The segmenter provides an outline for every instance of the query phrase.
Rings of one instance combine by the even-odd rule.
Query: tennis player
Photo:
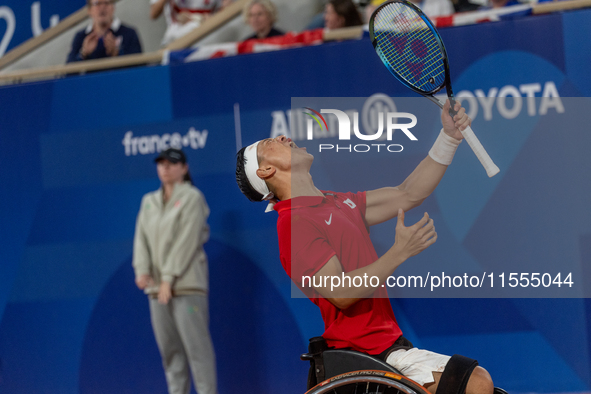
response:
[[[414,347],[404,338],[393,313],[386,289],[381,286],[400,264],[433,244],[437,238],[433,220],[426,214],[416,223],[410,226],[404,225],[404,212],[420,205],[435,189],[451,162],[455,152],[463,137],[460,131],[470,125],[471,121],[460,104],[456,103],[457,114],[452,118],[449,114],[449,99],[443,108],[441,119],[443,128],[428,155],[399,186],[355,193],[343,193],[322,191],[315,186],[310,171],[314,157],[285,136],[262,140],[240,150],[237,156],[236,178],[241,191],[252,201],[269,201],[268,211],[272,207],[278,214],[277,227],[281,262],[288,275],[320,309],[325,325],[324,338],[331,348],[349,348],[381,358],[410,378],[435,393],[449,361],[450,357]],[[378,257],[369,235],[369,227],[395,218],[397,222],[394,245],[382,256]],[[476,367],[467,381],[466,394],[493,394],[494,387],[490,376],[484,368]],[[341,286],[333,288],[323,278],[328,277],[349,278],[378,276],[380,282],[379,286],[355,286],[343,279]],[[302,284],[303,277],[311,277],[310,288]]]

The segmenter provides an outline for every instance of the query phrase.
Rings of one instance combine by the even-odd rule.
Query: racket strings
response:
[[[409,65],[411,64],[422,64],[427,73],[432,77],[443,71],[443,67],[438,71],[436,65],[442,60],[438,44],[432,32],[422,19],[417,16],[414,12],[410,12],[412,19],[408,18],[408,12],[396,13],[395,7],[386,7],[387,9],[385,21],[392,20],[392,24],[386,23],[387,27],[383,32],[395,34],[386,34],[386,38],[381,40],[385,45],[386,49],[385,54],[387,58],[396,57],[400,59],[394,59],[397,64]],[[404,46],[410,41],[411,49],[406,51],[400,51],[400,47],[396,48],[391,42],[395,40],[402,41]],[[411,73],[408,69],[403,75],[408,78]],[[418,42],[418,49],[411,46],[417,46]]]
[[[438,67],[442,61],[441,56],[438,50],[438,43],[433,39],[431,31],[425,25],[418,28],[407,23],[406,22],[403,29],[407,31],[412,30],[413,33],[409,41],[406,32],[402,35],[398,34],[386,34],[385,38],[380,40],[385,44],[384,53],[390,64],[394,59],[394,64],[398,65],[398,71],[405,79],[409,80],[412,76],[421,88],[439,75],[444,73],[443,67]],[[410,40],[410,50],[404,50],[404,46],[407,46]],[[403,45],[394,45],[395,40]],[[406,19],[398,17],[398,21]]]
[[[422,20],[423,19],[417,18],[424,23],[420,23],[408,24],[408,18],[402,15],[395,15],[393,20],[401,23],[394,23],[394,25],[385,25],[386,30],[383,32],[387,33],[393,31],[392,27],[397,27],[401,31],[420,31],[419,35],[415,34],[414,38],[422,40],[428,37],[426,36],[432,35],[430,30]],[[430,40],[431,41],[428,45],[428,50],[433,48],[433,44],[437,45],[436,41]],[[392,38],[389,35],[388,38]],[[404,39],[407,40],[406,36]]]
[[[399,66],[391,66],[403,77],[408,80],[412,77],[418,82],[414,84],[422,88],[422,87],[428,83],[439,86],[436,82],[437,76],[444,74],[444,69],[438,64],[441,59],[433,58],[426,62],[417,61],[414,57],[407,55],[394,60],[391,59],[391,54],[392,48],[386,47],[387,51],[383,51],[385,59],[389,64],[396,64]],[[420,83],[421,79],[424,82]]]
[[[392,42],[392,36],[388,35],[384,41],[386,49],[387,49],[385,54],[388,56],[392,55],[395,50],[400,57],[400,48],[395,46]],[[425,55],[422,56],[414,54],[412,48],[411,51],[405,51],[406,55],[402,54],[404,60],[409,60],[407,61],[414,60],[410,56],[417,58],[423,58],[427,56]],[[428,34],[425,33],[421,33],[414,38],[420,40]],[[425,48],[428,51],[433,49],[432,44],[431,44]],[[408,41],[405,37],[402,41]],[[418,51],[421,49],[417,50]]]
[[[385,61],[403,77],[417,87],[422,88],[429,83],[434,87],[438,87],[443,83],[444,79],[437,76],[444,76],[444,70],[440,63],[441,58],[432,58],[427,60],[426,62],[418,61],[414,56],[410,55],[403,56],[396,59],[392,59],[391,47],[390,51],[386,51],[383,55]]]
[[[398,75],[416,88],[429,92],[441,87],[445,79],[445,70],[442,55],[437,38],[425,21],[412,9],[400,3],[394,3],[383,8],[375,17],[374,24],[375,37],[377,41],[378,52],[383,61]],[[427,90],[425,86],[431,87]]]
[[[438,65],[441,60],[441,57],[436,57],[432,56],[425,62],[416,61],[416,58],[423,58],[420,56],[409,55],[408,52],[406,55],[402,55],[396,62],[395,64],[407,65],[407,68],[399,67],[402,76],[408,79],[414,74],[412,65],[419,64],[423,67],[418,74],[421,74],[424,69],[426,71],[425,76],[429,74],[429,78],[419,78],[426,80],[418,87],[421,87],[428,83],[431,78],[436,79],[437,75],[444,75],[444,69]],[[384,54],[387,59],[391,56],[393,51],[397,50],[390,44],[386,43],[385,48],[386,50]],[[426,48],[428,50],[433,50],[433,43],[431,46]],[[417,38],[421,39],[421,34]]]

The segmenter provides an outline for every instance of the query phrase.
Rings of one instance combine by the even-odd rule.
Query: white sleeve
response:
[[[140,210],[137,217],[134,238],[133,248],[132,265],[134,269],[136,277],[145,274],[151,275],[151,259],[150,250],[146,236],[143,230],[142,221],[142,214],[146,197],[144,196],[140,205]]]
[[[162,280],[171,283],[185,272],[187,268],[193,261],[197,249],[202,248],[203,243],[207,241],[209,233],[209,229],[206,223],[210,212],[204,196],[199,192],[182,206],[179,225],[179,232],[176,237],[168,255],[162,265],[161,271],[162,275]]]

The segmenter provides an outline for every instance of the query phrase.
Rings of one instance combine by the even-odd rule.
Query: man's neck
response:
[[[261,31],[257,32],[257,36],[259,39],[266,38],[268,34],[269,34],[272,28],[272,27],[273,26],[269,27],[263,31]]]
[[[102,24],[96,23],[94,24],[93,29],[95,32],[101,36],[102,36],[110,29],[112,22],[107,24],[107,23]]]
[[[281,201],[297,197],[310,196],[323,196],[322,192],[315,186],[312,177],[309,172],[303,173],[292,173],[290,177],[283,182],[283,184],[278,188],[284,191],[277,196]]]

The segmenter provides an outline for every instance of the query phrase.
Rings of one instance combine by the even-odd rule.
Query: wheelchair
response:
[[[308,378],[306,394],[321,394],[325,393],[340,394],[431,394],[424,387],[406,377],[393,367],[380,359],[354,350],[334,349],[327,348],[326,343],[322,337],[315,337],[310,339],[309,351],[300,356],[301,360],[310,362],[310,368]],[[505,390],[495,387],[494,394],[508,394]]]

